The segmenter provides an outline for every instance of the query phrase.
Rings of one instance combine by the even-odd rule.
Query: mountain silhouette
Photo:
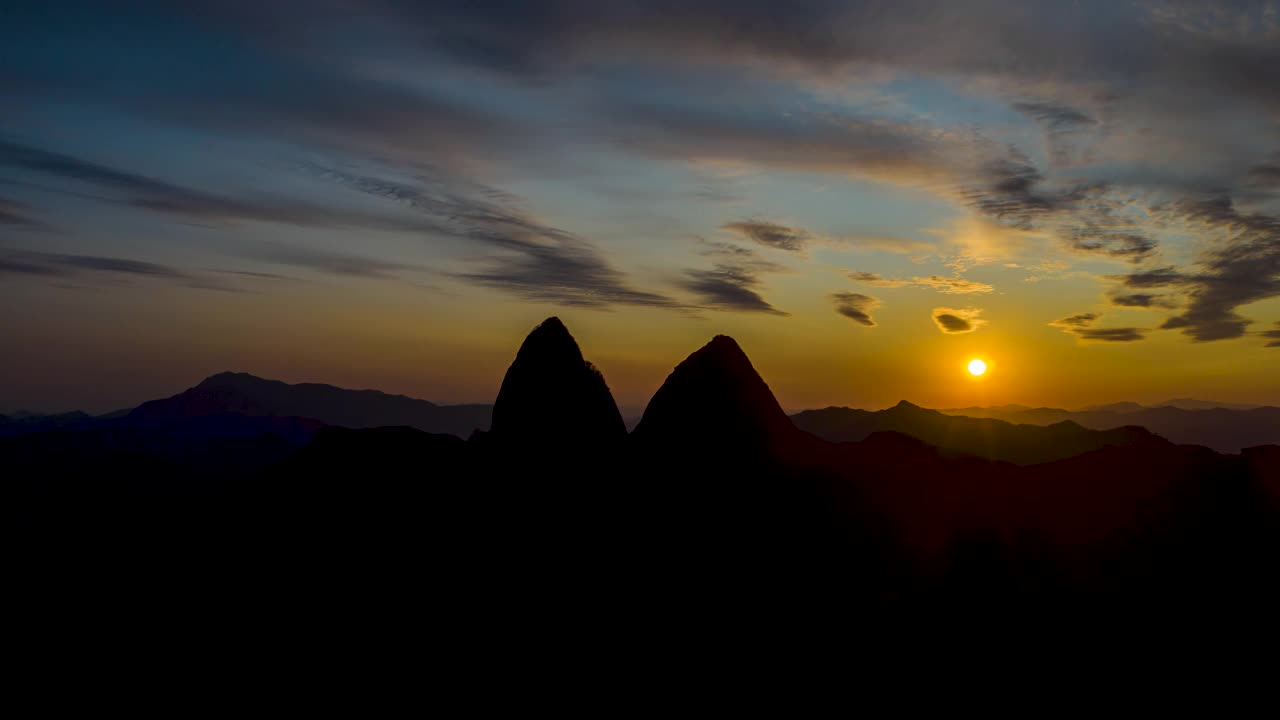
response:
[[[125,416],[129,421],[159,421],[233,413],[248,416],[300,417],[312,419],[324,424],[352,428],[364,428],[384,426],[409,426],[426,432],[451,434],[467,438],[474,430],[488,427],[491,408],[485,405],[440,406],[427,401],[370,390],[350,390],[324,384],[289,384],[244,373],[225,372],[211,376],[195,386],[170,398],[143,403]]]
[[[747,449],[794,439],[799,433],[746,355],[731,337],[719,335],[676,366],[651,400],[633,434],[639,442],[651,444],[689,445],[694,444],[720,445],[730,443]]]
[[[947,409],[943,413],[974,418],[994,418],[1017,424],[1047,425],[1069,421],[1092,430],[1110,430],[1127,426],[1140,426],[1177,444],[1202,445],[1224,453],[1238,453],[1249,447],[1280,443],[1280,408],[1264,406],[1243,409],[1235,408],[1187,409],[1171,406],[1131,408],[1126,402],[1122,413],[1111,410],[1090,410],[1072,411],[1055,408],[1022,408],[1016,407]],[[1199,401],[1191,401],[1187,406],[1200,407]]]
[[[489,433],[431,434],[407,425],[437,421],[443,406],[375,392],[279,383],[244,375],[220,374],[173,398],[146,403],[127,416],[0,439],[7,481],[0,484],[0,522],[19,562],[7,576],[71,613],[90,588],[128,588],[144,597],[183,597],[182,603],[142,603],[124,593],[110,617],[171,604],[188,618],[200,601],[223,613],[246,606],[247,621],[286,614],[311,631],[342,618],[358,618],[361,634],[419,638],[459,654],[514,641],[536,648],[564,642],[672,647],[689,636],[758,639],[767,630],[865,642],[869,630],[977,628],[984,642],[1004,628],[1039,643],[1068,623],[1129,629],[1139,621],[1171,628],[1191,617],[1270,620],[1280,599],[1280,445],[1254,446],[1235,456],[1173,442],[1133,426],[1101,432],[1068,422],[1041,427],[954,416],[904,403],[877,413],[830,407],[789,418],[735,340],[719,335],[674,367],[629,439],[608,387],[561,322],[551,317],[525,338],[502,384]],[[1094,415],[1125,421],[1153,412],[1208,419],[1269,411],[1155,409]]]
[[[493,408],[490,435],[495,440],[532,444],[568,440],[579,442],[620,441],[627,433],[622,417],[601,373],[584,358],[575,340],[558,317],[551,317],[540,324],[526,337],[504,378]]]
[[[68,413],[45,414],[22,412],[15,413],[8,415],[0,415],[0,437],[8,437],[57,429],[78,427],[92,422],[95,418],[81,411],[73,411]]]
[[[1065,421],[1046,426],[1034,425],[1017,425],[999,420],[948,415],[903,401],[891,408],[880,411],[868,411],[839,407],[805,411],[790,417],[796,426],[828,441],[837,442],[861,441],[874,432],[895,431],[917,438],[932,446],[954,453],[1027,465],[1062,459],[1107,446],[1132,444],[1150,439],[1151,433],[1139,427],[1122,427],[1104,431],[1089,430],[1073,422]]]

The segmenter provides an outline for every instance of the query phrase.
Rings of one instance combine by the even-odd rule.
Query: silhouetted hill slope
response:
[[[505,376],[493,408],[490,436],[496,440],[536,444],[552,441],[592,442],[601,441],[618,441],[626,436],[626,429],[616,404],[600,372],[584,359],[576,342],[557,316],[540,323],[525,339]]]
[[[992,417],[1010,422],[1043,425],[1070,421],[1092,430],[1108,430],[1129,425],[1140,426],[1177,444],[1204,445],[1220,452],[1237,453],[1248,447],[1270,444],[1280,444],[1280,407],[1258,407],[1250,409],[1235,409],[1223,408],[1191,410],[1165,406],[1120,412],[1102,411],[1070,411],[1052,408],[1038,408],[1022,410],[1002,408],[969,408],[944,410],[945,414],[972,417]]]
[[[54,414],[18,413],[8,416],[0,415],[0,437],[8,437],[82,425],[95,420],[92,416],[80,411]]]
[[[347,624],[354,633],[420,641],[449,655],[586,642],[591,658],[609,662],[615,646],[634,660],[637,639],[664,653],[693,636],[758,641],[770,629],[858,648],[876,628],[971,629],[986,643],[1003,628],[1038,643],[1069,621],[1130,631],[1134,622],[1153,622],[1164,632],[1202,621],[1217,633],[1226,619],[1271,620],[1280,597],[1280,446],[1258,447],[1233,457],[1140,432],[1071,457],[1027,466],[961,455],[899,432],[858,429],[860,441],[830,443],[794,426],[734,340],[719,336],[678,365],[652,400],[630,442],[606,442],[620,422],[607,390],[559,322],[535,330],[508,373],[513,393],[500,399],[516,450],[485,433],[467,441],[405,427],[319,428],[313,420],[206,412],[225,401],[201,395],[94,427],[0,439],[6,473],[0,485],[0,528],[21,565],[6,576],[24,592],[62,599],[65,617],[90,598],[116,622],[173,606],[185,617],[223,617],[241,607],[249,623],[297,617],[309,634]],[[975,432],[982,447],[1042,453],[1101,436],[1071,425],[1030,429],[945,416],[905,404],[871,419],[892,419],[949,443]],[[570,409],[544,405],[567,387]],[[615,428],[592,434],[585,417]]]
[[[370,390],[349,390],[323,384],[293,384],[259,378],[249,374],[228,372],[209,377],[196,386],[170,398],[143,403],[127,415],[128,419],[151,421],[233,413],[252,416],[303,417],[313,419],[325,424],[353,428],[388,426],[409,426],[427,432],[452,434],[467,438],[474,430],[487,428],[491,409],[485,405],[440,406],[427,401]]]
[[[799,434],[745,354],[732,338],[721,334],[677,365],[651,400],[633,434],[638,441],[652,445],[679,445],[701,444],[710,446],[731,443],[745,450],[756,449],[768,444],[793,439]]]
[[[1205,410],[1221,408],[1231,410],[1251,410],[1266,406],[1249,403],[1238,403],[1215,401],[1207,401],[1189,398],[1178,398],[1145,406],[1148,407],[1173,407],[1184,410]]]
[[[1057,460],[1111,445],[1122,445],[1145,440],[1151,434],[1139,427],[1123,427],[1103,432],[1087,429],[1069,421],[1047,426],[1013,424],[999,420],[951,416],[903,401],[893,408],[875,412],[836,407],[801,412],[790,417],[797,427],[832,442],[860,441],[875,432],[888,431],[900,432],[950,452],[1027,465]]]

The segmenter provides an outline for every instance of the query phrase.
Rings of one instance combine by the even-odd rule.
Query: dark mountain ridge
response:
[[[395,425],[409,426],[426,432],[452,434],[465,438],[477,429],[487,429],[492,411],[489,405],[466,405],[444,406],[400,395],[393,395],[374,390],[349,390],[325,384],[289,384],[244,373],[226,372],[211,376],[192,388],[169,398],[143,403],[125,416],[128,421],[156,421],[226,414],[310,418],[324,424],[353,428],[362,428]]]
[[[1186,409],[1172,406],[1131,408],[1120,412],[1112,410],[1094,410],[1072,411],[1055,408],[1022,408],[1016,407],[943,409],[945,415],[997,419],[1016,424],[1046,425],[1069,421],[1092,430],[1109,430],[1126,426],[1139,426],[1179,444],[1202,445],[1224,453],[1238,453],[1251,446],[1280,444],[1280,407]]]
[[[863,422],[891,420],[941,438],[946,450],[900,432],[857,427],[858,441],[830,442],[795,427],[735,340],[720,335],[675,366],[631,436],[621,435],[616,402],[561,323],[548,321],[530,333],[506,376],[493,431],[465,440],[406,427],[318,428],[313,422],[213,412],[228,405],[265,413],[266,404],[234,376],[130,415],[116,433],[149,428],[119,452],[114,439],[60,430],[0,441],[9,468],[2,507],[29,586],[65,600],[108,585],[152,592],[189,573],[193,596],[278,597],[309,631],[346,617],[389,636],[430,639],[434,647],[465,653],[516,642],[538,647],[570,641],[669,648],[692,636],[759,641],[765,629],[863,642],[874,628],[977,628],[986,643],[1002,628],[1038,639],[1073,622],[1091,628],[1153,622],[1163,630],[1189,618],[1270,618],[1280,595],[1274,557],[1280,553],[1280,447],[1258,447],[1234,457],[1134,430],[1074,456],[1024,466],[975,456],[971,449],[1051,448],[1053,442],[1095,444],[1100,436],[1073,425],[1030,428],[952,418],[905,403]],[[178,462],[146,448],[151,439],[178,451]],[[225,419],[227,443],[200,440]],[[241,436],[245,421],[282,424]],[[196,424],[192,451],[179,436],[187,423]]]
[[[997,419],[951,416],[903,401],[894,407],[880,411],[867,411],[841,407],[835,407],[801,412],[790,417],[796,426],[831,442],[861,441],[874,432],[891,431],[904,433],[951,454],[968,455],[1026,465],[1058,460],[1112,445],[1126,445],[1147,440],[1151,434],[1141,427],[1126,426],[1104,431],[1089,430],[1072,421],[1064,421],[1045,426],[1026,424],[1017,425]]]

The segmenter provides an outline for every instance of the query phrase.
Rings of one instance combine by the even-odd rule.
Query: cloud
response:
[[[746,269],[729,265],[718,265],[712,270],[685,270],[686,279],[681,283],[684,288],[698,295],[706,306],[710,308],[743,312],[758,312],[776,315],[788,315],[769,304],[755,289],[762,283],[755,273]]]
[[[604,308],[616,304],[684,308],[682,304],[667,296],[630,287],[623,272],[613,267],[589,241],[571,232],[542,223],[519,208],[514,197],[486,186],[446,177],[414,184],[327,168],[316,168],[316,172],[356,191],[393,202],[428,218],[430,233],[464,240],[487,248],[491,255],[478,261],[482,268],[473,271],[454,273],[453,277],[537,301],[580,307]]]
[[[28,251],[13,251],[0,258],[0,272],[39,275],[63,275],[83,271],[169,278],[190,278],[188,274],[170,266],[130,259],[85,255],[51,253]]]
[[[1122,282],[1125,287],[1138,289],[1166,287],[1180,285],[1187,283],[1191,280],[1172,266],[1167,266],[1114,277]]]
[[[256,252],[249,256],[270,263],[304,268],[329,274],[362,278],[383,279],[394,277],[394,273],[401,271],[426,272],[428,268],[418,265],[388,261],[374,258],[350,254],[332,252],[303,247],[289,248],[281,247]]]
[[[1092,328],[1076,330],[1075,334],[1083,340],[1090,341],[1113,342],[1131,342],[1145,339],[1144,330],[1139,328],[1125,327],[1123,328],[1116,328],[1096,329]]]
[[[1136,292],[1131,295],[1117,295],[1111,297],[1111,304],[1120,307],[1143,307],[1162,306],[1164,303],[1160,296],[1145,292]]]
[[[960,294],[989,293],[994,290],[993,286],[985,283],[958,278],[948,278],[934,275],[927,277],[916,277],[912,279],[912,284],[937,290],[945,294]]]
[[[875,273],[863,271],[853,271],[848,274],[848,277],[858,283],[880,287],[893,288],[913,285],[912,281],[906,280],[885,278]]]
[[[22,275],[53,278],[62,278],[88,275],[154,279],[171,282],[186,287],[201,289],[237,292],[238,288],[198,274],[189,272],[172,266],[133,259],[91,255],[53,253],[17,250],[0,255],[0,275]]]
[[[42,224],[30,217],[28,213],[28,208],[24,205],[15,201],[0,198],[0,225],[36,227]]]
[[[1135,233],[1114,232],[1089,227],[1070,230],[1070,244],[1073,249],[1091,253],[1099,253],[1137,263],[1141,262],[1151,256],[1157,249],[1159,243],[1149,238]]]
[[[1029,117],[1053,131],[1062,131],[1091,126],[1098,124],[1095,119],[1074,108],[1050,102],[1016,102],[1013,106],[1015,110]]]
[[[939,330],[945,334],[962,334],[975,331],[988,323],[980,317],[982,310],[975,308],[958,309],[943,307],[933,308],[932,317]]]
[[[1271,341],[1266,344],[1266,347],[1280,347],[1280,321],[1275,324],[1276,329],[1264,331],[1260,332],[1262,336]]]
[[[0,140],[0,166],[29,173],[37,173],[76,183],[88,183],[114,195],[97,199],[182,218],[206,222],[250,221],[277,223],[309,227],[358,228],[395,231],[418,232],[431,229],[422,222],[381,214],[352,211],[284,198],[260,197],[247,199],[226,197],[196,190],[162,180],[117,169],[72,156]]]
[[[989,284],[958,278],[949,278],[935,275],[926,277],[914,277],[910,280],[885,278],[875,273],[863,271],[854,271],[849,273],[848,277],[856,282],[868,285],[887,288],[896,288],[913,286],[928,288],[947,294],[963,294],[986,293],[992,292],[994,288]]]
[[[858,250],[876,251],[907,255],[918,255],[933,252],[936,248],[936,243],[905,238],[883,236],[853,235],[840,238],[842,242]]]
[[[765,221],[755,220],[726,223],[721,229],[735,232],[746,238],[765,246],[792,252],[801,252],[812,238],[807,231],[797,228],[793,228]]]
[[[1049,323],[1050,325],[1071,331],[1075,329],[1089,326],[1099,319],[1100,315],[1093,313],[1083,313],[1070,316]]]
[[[1145,339],[1145,330],[1141,328],[1126,327],[1122,328],[1093,328],[1094,323],[1101,318],[1101,314],[1091,313],[1081,313],[1050,322],[1049,325],[1063,330],[1085,341],[1108,342],[1131,342]]]
[[[1206,200],[1179,202],[1174,210],[1187,223],[1217,237],[1218,241],[1202,254],[1196,263],[1198,272],[1179,276],[1187,301],[1185,312],[1168,320],[1161,327],[1165,329],[1179,329],[1196,343],[1243,337],[1251,321],[1235,311],[1241,306],[1280,295],[1280,218],[1266,214],[1240,212],[1229,197],[1220,196]]]
[[[876,323],[869,312],[880,305],[879,299],[857,293],[835,293],[830,296],[835,303],[837,312],[859,324],[869,327],[875,327]]]

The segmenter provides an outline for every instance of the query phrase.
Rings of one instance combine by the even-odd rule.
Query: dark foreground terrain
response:
[[[753,643],[775,634],[820,638],[948,631],[1043,640],[1101,627],[1187,629],[1269,620],[1280,606],[1280,446],[1261,446],[1233,455],[1172,443],[1139,428],[1100,434],[1076,426],[1005,432],[994,461],[989,445],[966,454],[953,436],[942,450],[899,432],[873,431],[857,442],[829,442],[796,427],[733,339],[719,335],[677,366],[651,401],[639,425],[629,435],[603,377],[583,357],[569,332],[553,317],[529,334],[504,380],[488,430],[463,438],[405,427],[341,428],[311,418],[171,411],[152,403],[125,419],[1,439],[11,584],[40,617],[205,627],[279,625],[333,639],[349,634],[456,648],[465,655],[515,645],[592,647],[595,654],[714,636]],[[459,422],[456,414],[381,397],[422,422]],[[898,408],[903,423],[920,414],[911,406]]]

